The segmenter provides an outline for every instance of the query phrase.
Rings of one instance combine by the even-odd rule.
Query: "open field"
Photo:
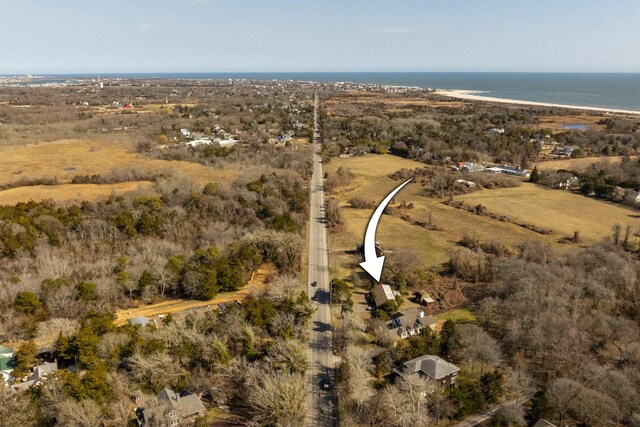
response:
[[[168,314],[175,313],[197,308],[238,300],[242,301],[253,292],[264,290],[268,281],[276,274],[277,270],[275,266],[271,264],[264,264],[255,271],[247,284],[239,291],[222,293],[210,300],[205,301],[178,299],[170,299],[159,303],[133,308],[120,310],[116,311],[116,320],[113,322],[117,325],[123,324],[128,320],[135,317],[140,316],[150,317],[162,314]]]
[[[62,183],[68,183],[76,175],[104,174],[120,168],[159,172],[165,170],[178,172],[201,184],[211,181],[232,182],[237,176],[239,171],[230,169],[216,169],[192,162],[151,159],[134,152],[133,148],[124,143],[107,144],[82,140],[62,140],[38,145],[4,147],[0,149],[0,184],[15,182],[24,179],[32,179],[46,177],[56,177]]]
[[[50,199],[54,200],[59,203],[84,200],[93,201],[98,199],[121,194],[133,191],[148,189],[153,183],[150,181],[137,181],[112,184],[65,184],[50,186],[40,185],[19,187],[6,190],[0,192],[0,205],[12,205],[22,202],[34,201],[38,202],[43,200]]]
[[[614,164],[620,163],[624,156],[608,156],[606,157],[594,157],[572,158],[546,161],[535,164],[540,170],[545,169],[551,169],[555,170],[559,169],[578,170],[600,162],[608,162]],[[633,159],[637,158],[639,156],[629,156]]]
[[[507,215],[514,219],[552,229],[562,235],[570,236],[577,229],[586,244],[593,244],[611,234],[611,228],[616,222],[624,226],[629,223],[635,231],[640,227],[640,213],[624,206],[601,201],[564,191],[549,189],[529,183],[523,183],[522,187],[494,190],[485,190],[459,197],[458,200],[462,200],[469,204],[481,204],[494,213]]]
[[[515,220],[554,230],[553,234],[543,235],[508,222],[503,222],[444,205],[442,199],[427,198],[422,193],[424,188],[413,184],[408,185],[397,196],[395,202],[414,202],[414,208],[406,212],[414,219],[426,222],[431,212],[433,223],[441,230],[431,231],[408,223],[396,217],[383,216],[378,229],[377,238],[385,249],[396,250],[401,249],[417,251],[425,267],[439,268],[448,258],[448,250],[457,246],[464,234],[473,233],[482,241],[499,240],[511,247],[527,240],[537,240],[545,242],[559,249],[571,247],[558,242],[562,237],[571,236],[575,230],[579,230],[584,244],[592,244],[610,235],[612,225],[617,222],[623,225],[629,224],[635,229],[640,228],[640,215],[629,208],[592,199],[566,191],[548,189],[524,182],[522,186],[508,189],[487,190],[456,197],[470,205],[482,204],[492,212],[508,216]],[[387,175],[399,169],[424,167],[424,164],[389,155],[370,155],[359,157],[332,159],[325,169],[331,174],[341,167],[349,169],[355,176],[348,185],[337,189],[329,196],[336,198],[340,203],[345,224],[343,230],[329,235],[331,273],[337,277],[348,278],[352,271],[358,271],[356,256],[346,252],[354,250],[357,243],[363,240],[371,210],[350,208],[347,202],[351,197],[358,196],[377,203],[400,183],[391,179]]]

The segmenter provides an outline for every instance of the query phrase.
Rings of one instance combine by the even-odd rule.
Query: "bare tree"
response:
[[[410,373],[399,379],[395,385],[387,387],[384,391],[383,404],[387,421],[391,425],[399,427],[404,427],[417,426],[419,427],[431,425],[432,421],[426,405],[429,403],[429,397],[434,391],[434,384],[427,379],[415,373]]]

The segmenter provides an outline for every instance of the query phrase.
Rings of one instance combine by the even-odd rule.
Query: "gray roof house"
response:
[[[188,424],[197,417],[205,414],[206,410],[199,397],[195,394],[181,396],[168,388],[164,388],[156,397],[156,402],[144,408],[142,412],[142,418],[140,425],[146,427],[168,427]]]
[[[43,383],[49,375],[58,371],[58,367],[56,362],[44,362],[44,363],[37,365],[34,369],[32,374],[28,377],[27,381],[17,384],[11,386],[12,390],[15,391],[27,390],[29,387],[38,385]]]
[[[456,376],[459,371],[458,367],[435,355],[425,355],[405,362],[402,366],[394,369],[394,372],[400,376],[410,373],[416,373],[440,384],[449,386],[455,384]]]
[[[435,328],[436,320],[434,316],[425,316],[424,310],[417,308],[413,308],[394,314],[390,321],[386,322],[386,326],[391,330],[395,330],[401,338],[407,338],[418,333],[426,327],[430,327],[432,330]]]

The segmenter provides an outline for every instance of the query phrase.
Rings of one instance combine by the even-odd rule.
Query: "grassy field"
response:
[[[537,163],[537,167],[542,170],[545,169],[551,169],[555,170],[560,169],[575,170],[579,170],[600,162],[608,162],[616,165],[622,161],[623,156],[610,156],[608,157],[595,157],[573,158],[546,161]],[[639,156],[629,156],[633,159]]]
[[[153,183],[149,181],[137,181],[112,184],[64,184],[52,186],[44,186],[44,185],[20,187],[0,191],[0,205],[13,205],[20,202],[34,201],[38,202],[43,200],[50,199],[63,203],[72,201],[87,200],[92,201],[113,195],[117,195],[129,192],[148,189]]]
[[[72,178],[78,175],[106,174],[118,169],[157,172],[165,171],[179,177],[184,177],[200,185],[213,181],[223,184],[233,182],[240,172],[231,168],[216,169],[192,162],[152,159],[136,153],[127,143],[114,143],[110,144],[79,140],[62,140],[54,142],[17,147],[4,147],[0,149],[0,184],[17,182],[23,179],[51,178],[56,177],[59,183],[69,185],[20,187],[0,192],[0,203],[6,203],[47,198],[58,200],[84,199],[93,200],[97,198],[150,186],[148,182],[132,182],[113,185],[75,185],[69,184]]]
[[[520,187],[496,190],[484,190],[457,198],[469,204],[482,204],[493,212],[510,216],[512,218],[556,231],[555,236],[563,235],[570,236],[576,229],[587,244],[595,243],[611,234],[611,227],[616,223],[631,225],[634,231],[640,228],[640,213],[624,206],[601,201],[564,191],[549,189],[529,183],[525,183]]]
[[[526,240],[538,240],[543,241],[558,249],[565,249],[571,246],[559,243],[561,238],[572,235],[575,230],[579,230],[585,244],[592,244],[610,235],[612,225],[617,222],[623,225],[630,224],[636,231],[640,226],[640,216],[632,210],[622,206],[603,202],[564,191],[547,189],[526,183],[519,187],[495,190],[485,190],[455,198],[472,205],[481,204],[487,207],[490,211],[508,216],[515,220],[554,230],[553,234],[543,235],[508,222],[503,222],[484,216],[480,216],[444,205],[442,199],[427,198],[422,193],[424,188],[411,183],[399,193],[395,202],[413,202],[415,207],[407,212],[416,220],[426,221],[431,213],[433,223],[441,230],[433,231],[412,225],[396,217],[383,216],[378,229],[377,238],[384,248],[395,250],[401,249],[417,251],[424,267],[440,268],[448,258],[448,251],[458,246],[459,241],[466,232],[474,234],[483,241],[499,240],[512,247]],[[349,184],[336,190],[327,197],[335,197],[340,203],[345,224],[343,230],[329,235],[331,275],[347,279],[353,271],[359,271],[355,256],[346,252],[355,250],[357,243],[362,241],[372,210],[350,208],[347,203],[350,198],[359,196],[377,203],[400,182],[389,179],[388,175],[402,168],[420,168],[425,164],[388,155],[370,155],[359,157],[333,159],[325,167],[329,174],[334,173],[340,167],[345,167],[355,175]]]

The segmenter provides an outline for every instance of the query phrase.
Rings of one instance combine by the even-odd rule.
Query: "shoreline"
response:
[[[468,90],[439,90],[434,91],[435,94],[451,98],[464,100],[490,102],[528,106],[548,107],[581,110],[609,113],[635,115],[640,115],[640,111],[617,109],[613,108],[599,107],[580,106],[563,104],[549,103],[493,97],[478,95],[480,91]]]

